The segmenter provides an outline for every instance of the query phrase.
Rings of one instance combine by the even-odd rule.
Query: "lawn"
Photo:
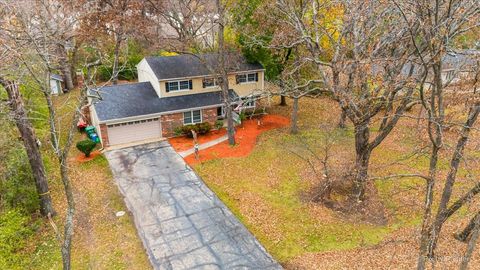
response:
[[[376,247],[382,247],[385,242],[398,240],[398,235],[414,235],[419,223],[423,196],[423,182],[417,179],[409,178],[397,180],[379,180],[375,182],[378,198],[385,211],[387,222],[383,224],[360,221],[354,218],[340,214],[308,199],[309,190],[319,181],[306,161],[298,156],[312,160],[319,171],[322,165],[313,158],[308,149],[320,156],[324,153],[324,147],[328,137],[332,142],[330,152],[330,166],[337,170],[346,170],[345,163],[351,160],[353,152],[353,133],[351,127],[344,130],[336,128],[337,118],[339,111],[335,103],[327,98],[314,100],[310,99],[301,99],[299,116],[300,134],[290,135],[287,128],[268,131],[260,136],[252,153],[247,157],[215,159],[194,166],[194,168],[208,185],[249,229],[275,258],[287,268],[305,268],[318,269],[321,264],[324,269],[359,266],[348,260],[352,253],[367,252]],[[428,165],[428,159],[424,156],[410,156],[416,145],[421,145],[424,137],[419,135],[422,131],[416,129],[416,122],[408,119],[402,119],[398,127],[382,145],[373,152],[371,164],[371,175],[381,176],[415,170],[425,171]],[[290,107],[272,106],[270,113],[289,116]],[[415,255],[409,254],[408,267],[414,263]],[[411,249],[416,244],[414,239],[409,244]],[[443,159],[442,164],[445,169],[448,161]],[[376,265],[366,263],[365,267]],[[339,264],[331,264],[338,259]],[[343,255],[343,260],[336,258]]]
[[[112,176],[106,159],[101,155],[90,161],[83,163],[77,162],[76,157],[81,154],[73,145],[69,157],[70,179],[73,187],[76,207],[74,223],[74,233],[72,249],[72,269],[150,269],[151,267],[133,223],[133,217],[129,215],[126,207]],[[36,269],[62,269],[59,243],[56,239],[53,228],[46,220],[42,220],[36,234],[29,240],[29,244],[26,249],[22,251],[24,264],[19,269],[25,268]],[[48,134],[44,121],[39,121],[36,128],[40,130],[39,135],[44,145],[42,149],[49,176],[51,192],[55,208],[59,215],[54,219],[59,230],[63,232],[63,221],[66,209],[66,202],[57,163],[51,150],[48,146]],[[78,89],[73,92],[53,98],[54,99],[61,131],[65,133],[75,106]],[[85,134],[75,133],[74,142],[84,139]],[[126,215],[118,217],[114,214],[119,211],[127,211]]]

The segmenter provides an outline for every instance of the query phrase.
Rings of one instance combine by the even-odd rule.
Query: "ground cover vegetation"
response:
[[[226,107],[231,109],[226,74],[235,52],[264,65],[269,83],[259,96],[260,102],[271,105],[267,111],[279,124],[250,136],[237,127],[236,136],[231,110],[226,110],[225,131],[214,136],[228,135],[228,142],[217,146],[217,152],[205,152],[206,159],[189,163],[283,266],[294,269],[383,268],[466,268],[478,264],[477,242],[480,225],[478,210],[480,141],[478,129],[480,69],[478,55],[472,54],[470,65],[452,67],[453,77],[463,76],[461,82],[445,79],[446,57],[478,46],[480,4],[477,0],[427,1],[308,1],[270,0],[207,1],[131,0],[87,1],[36,0],[0,1],[0,230],[0,269],[146,269],[150,267],[130,215],[115,217],[116,212],[126,210],[104,157],[96,154],[88,161],[78,162],[76,156],[83,155],[72,146],[87,137],[77,132],[75,126],[89,95],[99,86],[126,82],[136,79],[135,66],[144,56],[184,53],[215,52],[219,65],[207,67],[220,81]],[[48,78],[53,74],[61,74],[68,94],[52,97]],[[190,129],[208,132],[212,126],[187,126],[177,132],[187,134]]]

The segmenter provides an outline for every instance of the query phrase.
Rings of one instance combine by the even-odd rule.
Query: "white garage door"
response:
[[[113,145],[129,143],[145,140],[161,138],[161,127],[160,123],[159,118],[152,118],[154,119],[143,120],[107,125],[108,129],[108,134],[109,144]]]

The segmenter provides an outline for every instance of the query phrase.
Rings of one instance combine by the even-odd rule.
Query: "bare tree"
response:
[[[289,66],[287,66],[285,71],[280,75],[279,81],[276,85],[281,86],[268,90],[270,95],[277,95],[283,97],[288,97],[293,100],[291,118],[291,124],[290,133],[294,134],[298,134],[298,120],[299,100],[304,97],[315,98],[325,92],[322,86],[322,81],[317,79],[309,79],[315,76],[314,74],[308,74],[307,70],[308,70],[312,67],[295,61]],[[300,75],[301,72],[302,78]]]
[[[218,24],[218,50],[220,73],[220,77],[219,75],[221,90],[222,88],[222,94],[226,111],[228,140],[230,145],[235,145],[235,132],[232,111],[231,100],[229,90],[227,68],[226,58],[225,39],[224,35],[225,31],[225,19],[226,7],[224,3],[220,0],[216,0],[215,4],[217,9],[218,18],[217,22]]]
[[[165,42],[176,42],[199,48],[206,46],[210,46],[213,42],[215,38],[215,20],[214,16],[216,7],[214,1],[204,0],[148,0],[147,10],[152,10],[148,17],[155,22],[156,26],[155,30],[152,36],[159,38],[165,39]]]
[[[35,181],[37,192],[40,199],[40,213],[45,217],[54,216],[56,213],[53,207],[49,190],[46,172],[41,153],[39,147],[38,140],[35,134],[33,127],[23,103],[18,86],[15,82],[6,80],[0,77],[0,83],[7,92],[12,115],[21,136],[29,161]]]
[[[7,18],[15,18],[15,20],[1,25],[0,35],[5,38],[1,44],[1,53],[3,60],[5,77],[18,79],[26,87],[42,92],[48,111],[48,119],[50,134],[50,143],[57,160],[67,202],[67,206],[61,250],[63,265],[63,269],[70,269],[72,239],[74,227],[73,220],[75,212],[74,196],[69,176],[69,163],[68,156],[76,129],[76,125],[81,114],[81,109],[87,102],[87,88],[93,76],[89,76],[84,88],[80,90],[77,105],[64,134],[59,133],[62,129],[57,110],[53,103],[50,87],[50,74],[58,68],[62,59],[58,55],[58,45],[56,38],[71,30],[63,24],[58,24],[50,15],[50,8],[52,3],[48,0],[25,0],[14,2],[0,2],[0,6]],[[22,135],[29,146],[37,142],[32,142],[32,131],[28,131]],[[87,71],[98,64],[98,60],[86,66]],[[8,90],[16,89],[8,85]],[[62,235],[57,232],[59,240]]]
[[[444,138],[446,129],[445,114],[447,91],[452,81],[446,80],[442,75],[446,53],[451,49],[452,41],[459,35],[479,26],[480,2],[476,0],[459,1],[454,0],[445,2],[419,1],[393,1],[402,15],[403,20],[408,28],[415,52],[419,59],[419,64],[424,70],[428,70],[427,83],[420,85],[419,89],[422,106],[428,112],[428,122],[427,131],[431,146],[430,162],[428,175],[422,177],[427,180],[423,220],[420,243],[420,248],[417,269],[425,269],[427,260],[434,259],[434,255],[443,225],[447,219],[469,200],[480,191],[476,185],[451,205],[452,192],[457,178],[457,174],[470,133],[480,113],[480,105],[477,88],[478,73],[473,76],[474,80],[465,94],[472,94],[468,108],[467,118],[463,124],[456,144],[450,160],[450,168],[438,204],[438,209],[434,216],[433,211],[435,186],[438,181],[438,162],[440,153],[444,148]]]
[[[399,12],[391,4],[372,1],[343,1],[339,3],[332,1],[322,2],[315,0],[297,2],[285,0],[279,0],[275,5],[279,23],[283,23],[295,31],[290,34],[277,39],[276,47],[297,47],[302,54],[303,61],[315,64],[324,88],[329,91],[353,124],[355,135],[355,159],[352,198],[359,202],[364,201],[368,177],[368,170],[371,153],[391,132],[404,112],[407,105],[412,98],[417,81],[415,74],[422,74],[421,70],[414,73],[413,68],[408,66],[413,60],[409,37],[404,26],[398,23],[401,19]],[[342,16],[333,20],[325,15],[334,10]],[[380,119],[376,133],[372,134],[371,129],[377,119]],[[322,45],[326,40],[329,46]]]
[[[87,31],[93,32],[99,34],[106,34],[113,39],[113,50],[112,83],[117,85],[118,81],[118,77],[121,70],[120,59],[122,47],[126,42],[128,38],[134,35],[137,30],[147,26],[144,25],[144,5],[143,1],[137,0],[102,0],[90,1],[84,0],[85,8],[91,9],[89,13],[84,15],[84,27],[88,27]]]

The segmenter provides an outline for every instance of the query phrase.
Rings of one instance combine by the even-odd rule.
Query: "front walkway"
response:
[[[146,249],[154,269],[281,269],[280,265],[270,256],[255,238],[191,169],[166,141],[156,143],[109,151],[105,153],[111,167],[113,174],[129,208],[133,215],[137,229]]]
[[[210,147],[218,144],[227,140],[228,140],[228,135],[224,135],[224,136],[217,138],[211,141],[209,141],[205,143],[199,144],[199,150],[201,150],[206,149]],[[185,157],[195,153],[195,149],[193,148],[186,150],[178,153],[181,157]]]

